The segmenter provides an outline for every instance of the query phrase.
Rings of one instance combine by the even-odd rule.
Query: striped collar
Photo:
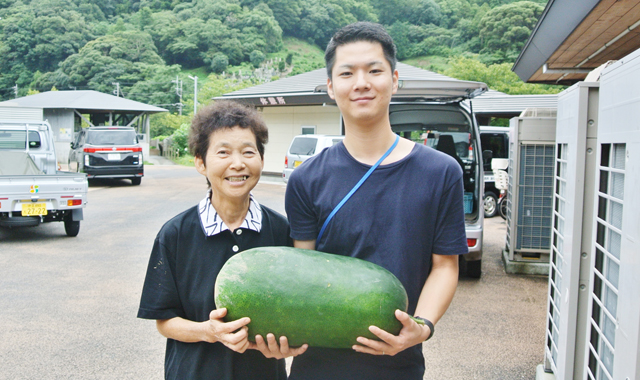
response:
[[[200,201],[198,208],[201,225],[206,236],[212,236],[229,229],[218,214],[214,207],[212,205],[210,199],[211,193],[210,190],[206,197]],[[245,218],[245,219],[239,228],[249,229],[257,232],[261,232],[262,220],[262,213],[260,205],[254,198],[252,194],[250,194],[250,200],[249,209]]]

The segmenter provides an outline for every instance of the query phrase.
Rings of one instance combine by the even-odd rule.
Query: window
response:
[[[137,143],[136,139],[136,135],[135,131],[131,130],[95,130],[87,132],[87,144],[96,145],[134,145]]]
[[[303,137],[301,138],[294,138],[290,148],[290,154],[301,155],[311,155],[315,154],[315,151],[317,143],[317,138],[307,138]]]
[[[26,149],[26,132],[23,130],[0,130],[0,149]],[[40,134],[36,131],[29,131],[29,149],[35,149],[40,148],[42,144]]]
[[[316,132],[316,126],[301,126],[301,134],[305,135],[306,134],[315,134]]]

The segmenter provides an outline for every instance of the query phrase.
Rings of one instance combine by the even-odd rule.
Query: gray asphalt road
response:
[[[166,220],[198,202],[206,192],[205,180],[191,167],[148,165],[141,186],[131,186],[129,181],[102,181],[91,186],[84,220],[77,238],[66,238],[62,223],[52,223],[21,230],[0,230],[0,379],[163,379],[164,339],[158,334],[152,321],[139,320],[135,317],[149,253],[156,233]],[[535,365],[542,361],[547,281],[543,277],[505,275],[498,253],[504,240],[505,228],[500,217],[486,221],[487,233],[483,277],[479,280],[462,280],[451,308],[437,327],[437,334],[425,346],[427,369],[425,379],[535,379]],[[263,204],[283,212],[284,185],[277,179],[265,179],[253,192]]]

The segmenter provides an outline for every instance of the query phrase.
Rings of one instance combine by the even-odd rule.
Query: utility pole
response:
[[[190,79],[194,80],[194,117],[197,111],[197,83],[198,77],[194,75],[195,76],[189,76]]]
[[[117,82],[112,82],[112,85],[116,86],[116,88],[113,93],[114,93],[115,96],[119,97],[120,91],[120,84]]]
[[[13,91],[14,89],[15,98],[19,97],[18,96],[18,86],[16,82],[15,86],[12,87]]]
[[[171,82],[176,84],[176,93],[179,97],[179,104],[178,106],[179,110],[179,114],[181,117],[182,113],[182,84],[183,84],[182,80],[180,80],[178,76],[175,77],[177,78]]]

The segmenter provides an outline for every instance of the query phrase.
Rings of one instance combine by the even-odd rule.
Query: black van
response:
[[[135,129],[131,127],[119,126],[99,126],[86,128],[79,132],[74,142],[71,143],[71,149],[69,153],[69,170],[86,173],[88,179],[99,178],[129,178],[133,185],[140,185],[144,172],[142,147],[139,143]]]

